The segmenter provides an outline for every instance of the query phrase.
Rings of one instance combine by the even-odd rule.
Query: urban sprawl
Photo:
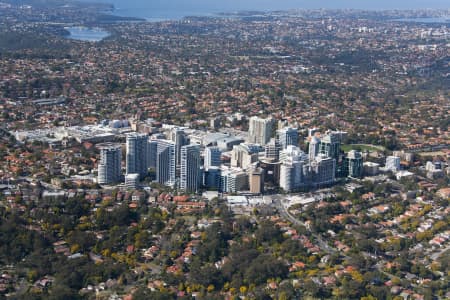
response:
[[[450,94],[449,23],[435,20],[448,18],[450,10],[384,11],[332,10],[295,10],[283,12],[243,12],[207,17],[187,17],[180,20],[153,22],[104,14],[112,6],[68,1],[26,1],[21,4],[0,0],[0,299],[395,299],[450,299]],[[69,39],[67,28],[102,28],[110,35],[97,42]]]

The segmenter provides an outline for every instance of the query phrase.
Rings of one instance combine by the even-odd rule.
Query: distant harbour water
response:
[[[93,42],[97,42],[102,40],[110,35],[110,33],[102,29],[97,27],[93,28],[90,28],[82,26],[78,26],[76,27],[66,27],[65,29],[70,33],[68,37],[66,38],[77,40]]]
[[[228,0],[224,1],[212,0],[168,0],[162,1],[158,0],[95,0],[98,2],[113,4],[115,8],[112,14],[124,17],[134,17],[141,18],[151,21],[178,20],[188,16],[213,16],[219,13],[230,13],[240,11],[268,11],[298,9],[318,9],[322,8],[327,9],[363,9],[371,10],[398,9],[402,10],[417,9],[450,9],[450,4],[449,0],[380,0],[375,1],[351,0],[283,0],[279,1],[271,0]],[[91,2],[94,0],[81,0]]]
[[[208,16],[212,17],[217,15],[220,11],[215,12],[196,10],[198,11],[175,11],[177,10],[171,11],[154,11],[150,9],[140,10],[136,10],[133,8],[125,8],[117,7],[111,14],[123,17],[135,17],[142,18],[148,21],[153,22],[169,21],[180,20],[186,17],[191,16]]]
[[[446,24],[450,23],[450,15],[449,17],[435,18],[408,18],[396,19],[395,21],[407,22],[422,23],[446,23]]]

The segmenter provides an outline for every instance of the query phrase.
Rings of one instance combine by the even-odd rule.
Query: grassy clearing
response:
[[[341,145],[342,152],[343,151],[347,153],[351,150],[366,151],[366,150],[370,152],[379,151],[383,151],[386,149],[382,146],[373,145],[363,144],[344,144],[346,145]]]

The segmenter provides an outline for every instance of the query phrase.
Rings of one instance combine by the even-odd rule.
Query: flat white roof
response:
[[[246,205],[248,204],[248,200],[246,196],[228,196],[227,199],[228,204],[233,205]]]

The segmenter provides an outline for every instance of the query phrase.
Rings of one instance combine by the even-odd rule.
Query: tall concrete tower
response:
[[[259,144],[263,146],[270,141],[272,130],[274,123],[273,118],[262,119],[256,116],[250,118],[249,122],[248,143],[254,143]]]
[[[156,173],[156,181],[162,184],[174,187],[176,183],[176,176],[175,169],[176,171],[175,162],[175,143],[169,140],[165,140],[159,139],[161,140],[157,140],[157,150]]]
[[[199,188],[201,182],[200,165],[200,149],[198,145],[186,145],[181,147],[181,166],[180,185],[180,189],[190,192],[197,192]]]
[[[121,172],[121,164],[122,154],[121,145],[111,144],[105,144],[100,147],[100,162],[98,166],[98,184],[109,184],[116,183],[120,180]]]
[[[206,170],[213,166],[215,167],[219,167],[221,163],[221,150],[217,147],[208,147],[205,149],[204,156],[204,166],[205,170]]]
[[[312,136],[309,144],[309,148],[308,157],[310,162],[314,161],[315,157],[319,154],[320,146],[320,139],[314,136]]]
[[[290,127],[285,127],[277,131],[277,136],[282,149],[287,149],[285,148],[289,145],[298,146],[298,130],[294,128]]]
[[[131,133],[127,134],[126,141],[126,174],[131,174],[135,173],[139,174],[141,179],[147,175],[148,167],[147,161],[148,153],[147,149],[148,147],[148,136],[145,134]]]

